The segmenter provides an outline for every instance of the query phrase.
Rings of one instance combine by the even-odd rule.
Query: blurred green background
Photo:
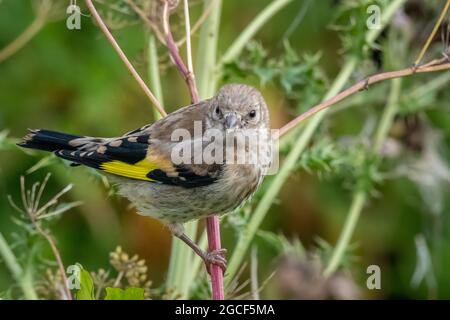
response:
[[[364,208],[353,239],[354,248],[344,272],[359,291],[358,298],[450,298],[450,167],[450,92],[448,71],[445,79],[442,74],[420,75],[403,80],[401,110],[386,142],[386,158],[380,169],[383,179]],[[22,137],[28,128],[43,128],[92,136],[116,136],[153,121],[152,107],[102,34],[88,16],[81,17],[81,30],[67,30],[63,10],[20,50],[0,63],[0,130],[13,140]],[[24,174],[29,185],[53,173],[43,198],[48,199],[69,183],[75,187],[64,197],[65,201],[84,201],[82,205],[64,214],[52,227],[65,264],[80,263],[89,270],[108,267],[109,253],[119,244],[129,253],[136,253],[147,260],[149,278],[156,287],[164,282],[169,262],[171,238],[167,229],[155,220],[139,216],[127,201],[114,195],[101,179],[86,168],[70,167],[55,159],[29,174],[26,172],[47,155],[39,152],[26,152],[5,141],[0,150],[0,231],[11,244],[17,241],[14,235],[20,229],[11,217],[18,216],[6,199],[9,194],[16,202],[20,201],[19,177]],[[283,188],[263,223],[262,230],[283,234],[289,239],[297,236],[307,249],[315,250],[318,238],[335,245],[348,211],[352,192],[342,174],[327,173],[323,176],[299,166]],[[255,39],[275,60],[284,54],[287,29],[291,49],[298,55],[322,53],[316,65],[327,79],[334,79],[344,61],[342,30],[330,27],[336,20],[336,13],[351,1],[296,1],[291,3],[259,31]],[[391,47],[404,45],[403,55],[389,57],[376,49],[361,60],[352,80],[359,80],[380,69],[410,67],[431,28],[443,3],[409,0],[401,14],[394,18],[395,26],[384,31],[380,39],[380,47],[395,52]],[[385,83],[358,94],[351,102],[339,104],[321,126],[312,145],[327,138],[327,143],[352,148],[352,140],[364,141],[380,116],[389,92],[389,85]],[[301,94],[316,90],[318,94],[311,96],[286,97],[286,91],[276,80],[265,83],[255,74],[240,76],[230,71],[224,82],[238,81],[252,84],[261,89],[270,107],[273,128],[279,128],[295,115],[317,103],[330,81],[323,81],[323,88],[310,88],[308,78],[304,79]],[[271,1],[265,0],[225,0],[223,6],[219,45],[220,56],[254,16]],[[114,35],[142,76],[148,80],[146,55],[148,35],[141,22],[119,16]],[[2,0],[0,4],[0,48],[5,47],[34,20],[36,1]],[[159,48],[165,108],[171,110],[189,103],[189,93],[162,48]],[[262,239],[257,239],[260,277],[262,282],[276,269],[287,272],[276,251]],[[261,293],[263,298],[303,298],[302,294],[286,287],[286,278],[275,275]],[[382,290],[366,289],[367,266],[380,265],[382,276]],[[407,97],[437,77],[443,77],[440,86],[431,92],[425,92],[412,101]],[[10,290],[14,282],[4,264],[0,264],[0,292]],[[234,245],[234,228],[225,222],[222,227],[225,247],[231,250]],[[192,21],[199,17],[202,5],[192,0]],[[442,42],[436,39],[430,52],[439,57],[443,49]],[[51,258],[50,249],[44,244],[43,258]],[[16,251],[21,260],[26,252]],[[194,34],[194,54],[197,39]],[[180,26],[175,32],[182,34]],[[351,19],[343,15],[339,19]]]

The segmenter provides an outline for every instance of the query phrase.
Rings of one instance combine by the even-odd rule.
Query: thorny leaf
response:
[[[320,66],[319,61],[321,56],[319,53],[312,55],[305,54],[300,57],[295,50],[293,50],[288,41],[284,41],[284,50],[280,56],[276,57],[270,57],[267,51],[257,42],[254,41],[249,43],[243,53],[234,61],[225,66],[223,77],[226,82],[231,77],[245,77],[250,74],[258,78],[262,86],[272,81],[280,87],[287,98],[296,100],[301,97],[302,105],[310,106],[317,102],[325,91],[328,85],[328,80]]]

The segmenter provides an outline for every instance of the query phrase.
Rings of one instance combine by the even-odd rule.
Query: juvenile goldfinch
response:
[[[173,134],[176,130],[187,133],[190,138],[182,142],[190,147],[198,141],[198,125],[202,135],[208,132],[214,132],[224,137],[214,142],[217,147],[225,145],[226,137],[244,130],[269,130],[269,113],[265,102],[259,91],[247,85],[233,84],[224,86],[214,97],[189,106],[184,107],[158,121],[115,138],[96,138],[69,134],[40,129],[30,131],[19,144],[22,147],[49,151],[62,158],[71,161],[73,166],[85,165],[102,171],[116,183],[120,194],[132,202],[140,214],[158,219],[168,226],[172,233],[191,247],[204,261],[208,269],[211,263],[226,269],[225,250],[204,252],[184,233],[183,223],[190,220],[203,218],[215,214],[224,214],[237,208],[255,192],[264,177],[263,169],[260,163],[235,163],[236,155],[226,155],[224,161],[197,161],[198,151],[195,147],[191,155],[187,154],[189,161],[174,161],[174,149],[180,147],[180,141],[174,141]],[[237,153],[241,151],[246,155],[255,155],[255,147],[233,145],[232,149]],[[200,145],[205,147],[205,141],[201,137]],[[264,141],[258,144],[268,144]],[[261,148],[257,143],[256,147]]]

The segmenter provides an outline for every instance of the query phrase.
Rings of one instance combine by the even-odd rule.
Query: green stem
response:
[[[0,252],[3,258],[6,265],[15,279],[18,280],[22,276],[23,272],[22,268],[18,262],[14,254],[11,249],[10,249],[6,240],[0,232]]]
[[[217,0],[208,18],[203,25],[200,32],[200,38],[197,53],[198,51],[195,74],[196,74],[197,83],[200,99],[205,99],[210,97],[215,93],[216,87],[216,79],[215,72],[216,70],[217,48],[219,36],[219,28],[222,4],[222,0]],[[208,0],[204,0],[204,11],[210,5]]]
[[[256,208],[249,222],[243,230],[235,247],[229,263],[225,280],[226,287],[236,274],[243,261],[245,255],[256,232],[284,183],[290,175],[299,157],[307,146],[311,138],[321,121],[329,110],[324,110],[313,117],[307,124],[296,142],[286,158],[282,166],[277,174],[271,182],[266,192]],[[351,57],[342,69],[324,98],[324,101],[337,94],[344,86],[356,67],[358,59],[355,57]]]
[[[267,21],[268,21],[280,10],[293,0],[274,0],[254,18],[250,24],[242,31],[240,35],[233,43],[221,58],[220,65],[227,63],[233,60],[238,57],[242,50]]]
[[[336,271],[341,262],[343,256],[347,248],[350,241],[358,220],[366,199],[366,193],[363,191],[359,191],[355,193],[351,203],[350,210],[345,222],[344,227],[341,233],[337,244],[330,259],[330,261],[327,267],[324,272],[324,276],[328,276]]]
[[[348,247],[365,203],[367,196],[366,191],[359,190],[354,193],[351,206],[342,231],[340,235],[336,246],[333,251],[331,258],[324,272],[325,277],[334,273],[339,267],[343,257]],[[400,97],[401,85],[401,79],[399,78],[391,80],[392,85],[389,98],[375,134],[372,152],[376,154],[379,154],[386,139],[398,108],[398,102]]]
[[[0,255],[2,256],[5,263],[14,278],[19,284],[27,300],[37,300],[38,298],[33,286],[32,273],[28,270],[25,274],[22,268],[18,262],[14,254],[10,248],[7,242],[0,232]]]
[[[383,145],[385,141],[394,120],[395,115],[398,110],[398,102],[400,97],[401,87],[401,78],[398,78],[391,80],[391,91],[388,100],[387,105],[381,117],[379,125],[375,134],[373,150],[373,153],[380,154]]]
[[[164,106],[162,88],[160,76],[157,51],[156,39],[152,32],[148,37],[148,72],[150,81],[149,86],[151,90],[155,95],[156,99]],[[153,111],[155,120],[160,120],[161,116],[157,109],[153,108]]]

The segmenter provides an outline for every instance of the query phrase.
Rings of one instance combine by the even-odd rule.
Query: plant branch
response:
[[[102,31],[117,53],[127,68],[138,83],[141,88],[147,96],[153,105],[157,108],[159,112],[162,116],[166,116],[167,114],[164,109],[158,101],[134,68],[127,57],[118,44],[111,33],[106,25],[101,18],[91,0],[85,0],[87,7]]]
[[[206,221],[206,226],[208,241],[208,247],[209,251],[213,251],[221,249],[220,223],[218,216],[214,215],[207,218]],[[224,287],[223,270],[219,266],[215,265],[211,265],[210,271],[212,288],[212,300],[225,300],[224,291]]]
[[[34,184],[31,190],[27,191],[25,187],[25,179],[21,175],[20,182],[22,199],[25,210],[32,224],[38,233],[45,238],[50,246],[57,263],[62,279],[62,285],[64,290],[65,300],[72,300],[72,296],[69,288],[68,287],[68,280],[66,274],[64,265],[62,261],[60,253],[50,233],[42,229],[40,222],[38,221],[40,217],[42,217],[45,210],[52,206],[57,204],[58,199],[72,188],[70,184],[58,193],[49,201],[40,208],[38,208],[40,199],[44,189],[50,176],[48,173],[40,187],[38,183]],[[38,186],[40,190],[37,190]],[[18,211],[22,212],[24,211],[20,210]]]
[[[376,74],[358,82],[335,96],[313,107],[304,113],[292,120],[281,128],[279,131],[279,136],[282,136],[302,122],[306,120],[315,114],[323,110],[328,108],[350,96],[356,93],[366,89],[373,84],[390,79],[404,77],[412,75],[416,73],[427,73],[441,71],[450,69],[450,62],[445,58],[437,59],[416,68],[412,67],[400,70],[387,72]]]
[[[72,300],[72,296],[70,290],[68,286],[68,280],[66,274],[65,268],[59,251],[52,236],[47,232],[41,228],[41,227],[37,222],[32,219],[34,225],[35,225],[36,229],[46,240],[50,246],[54,256],[58,265],[59,270],[61,274],[63,285],[65,297],[65,300]]]
[[[171,58],[173,62],[178,69],[188,86],[191,97],[192,103],[196,103],[199,102],[199,97],[194,75],[186,66],[184,62],[179,53],[178,48],[174,40],[170,27],[169,21],[170,17],[169,6],[169,2],[170,1],[166,0],[164,4],[163,11],[163,26],[166,43]]]

